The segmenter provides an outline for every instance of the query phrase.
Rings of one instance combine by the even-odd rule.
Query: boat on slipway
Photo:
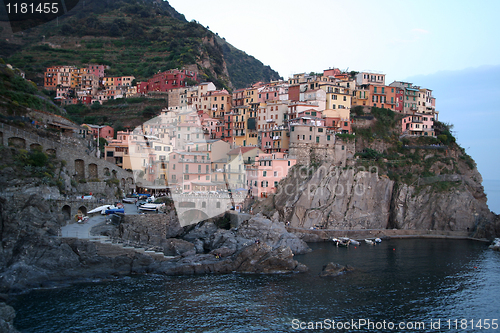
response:
[[[145,203],[138,207],[139,210],[146,211],[158,211],[160,208],[161,207],[165,205],[162,203],[158,204],[154,203]]]

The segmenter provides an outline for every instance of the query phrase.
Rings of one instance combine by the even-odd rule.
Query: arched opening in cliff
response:
[[[104,176],[109,177],[110,175],[110,173],[109,168],[105,167],[103,170]]]
[[[62,213],[65,221],[70,220],[71,218],[71,207],[68,205],[64,205],[62,208]]]
[[[83,216],[87,215],[87,208],[84,206],[80,206],[78,209],[78,214],[81,214]]]
[[[117,171],[116,170],[112,170],[112,176],[115,180],[117,177]]]
[[[126,182],[124,178],[121,178],[121,186],[124,190],[126,183]]]
[[[181,214],[181,216],[180,220],[183,221],[201,221],[209,218],[209,216],[204,212],[200,210],[196,209],[191,209],[193,210],[189,210]]]
[[[26,149],[26,140],[22,138],[16,137],[10,137],[8,140],[8,146],[20,149]]]
[[[47,149],[46,152],[48,155],[56,156],[56,150],[54,149]]]
[[[92,163],[88,165],[89,178],[93,179],[97,179],[98,177],[98,168],[96,164]]]
[[[85,177],[85,162],[81,159],[76,159],[75,162],[75,178],[80,179],[84,179]]]
[[[37,143],[34,143],[30,145],[30,150],[35,151],[35,150],[39,151],[43,151],[43,149],[42,145],[41,145]]]

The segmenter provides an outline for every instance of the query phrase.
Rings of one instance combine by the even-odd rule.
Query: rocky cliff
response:
[[[288,221],[292,227],[309,229],[314,228],[345,230],[382,229],[431,230],[470,232],[471,236],[492,238],[500,233],[500,219],[488,209],[486,195],[481,184],[482,178],[477,169],[475,163],[455,141],[450,131],[450,125],[435,123],[437,137],[403,137],[398,129],[401,116],[389,110],[372,108],[373,122],[364,127],[354,128],[356,135],[344,135],[344,139],[355,141],[356,151],[355,157],[342,166],[312,159],[303,165],[297,165],[289,171],[288,177],[281,181],[275,195],[256,205],[253,209],[279,221]]]
[[[323,165],[313,172],[312,177],[304,179],[299,176],[292,176],[282,183],[283,193],[274,197],[273,203],[280,220],[290,221],[291,226],[308,229],[314,227],[329,229],[393,229],[470,231],[479,232],[485,222],[494,221],[495,217],[488,208],[481,188],[468,183],[469,178],[461,176],[436,178],[434,183],[425,185],[411,185],[399,183],[377,173],[358,169],[343,169],[327,165]],[[437,189],[436,184],[443,183],[444,179],[454,179],[454,182],[446,181],[449,188]]]

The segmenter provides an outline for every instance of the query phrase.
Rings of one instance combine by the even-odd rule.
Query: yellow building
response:
[[[87,68],[82,68],[76,69],[76,68],[71,71],[71,76],[70,78],[71,82],[70,84],[71,88],[76,88],[81,86],[82,82],[82,76],[87,74],[89,73],[89,69]]]

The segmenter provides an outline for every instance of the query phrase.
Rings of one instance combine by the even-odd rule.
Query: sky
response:
[[[258,0],[246,1],[212,0],[169,0],[170,4],[190,21],[195,20],[226,39],[229,43],[255,57],[278,72],[285,80],[294,73],[308,72],[320,72],[331,67],[360,71],[377,71],[386,74],[388,83],[417,75],[426,75],[445,70],[459,70],[471,67],[500,64],[500,46],[498,34],[500,30],[500,1],[458,1],[412,1],[310,0],[306,1],[288,0]]]
[[[500,0],[472,1],[454,0],[427,1],[355,0],[350,1],[326,0],[270,0],[235,1],[223,0],[169,0],[170,5],[185,16],[188,21],[195,20],[223,38],[228,42],[277,71],[285,79],[296,73],[320,72],[329,68],[386,73],[386,85],[395,80],[407,81],[432,90],[436,100],[436,108],[439,112],[439,120],[453,124],[458,143],[473,157],[484,180],[500,180],[500,111],[500,16]],[[500,214],[500,182],[483,183],[489,196],[489,207]]]

